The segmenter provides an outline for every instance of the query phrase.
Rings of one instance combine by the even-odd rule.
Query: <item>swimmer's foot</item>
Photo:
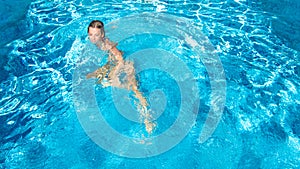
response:
[[[155,129],[156,125],[156,123],[151,121],[147,119],[144,120],[145,128],[146,130],[149,135],[151,135]]]

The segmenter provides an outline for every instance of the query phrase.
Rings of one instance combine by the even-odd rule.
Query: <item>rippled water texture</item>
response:
[[[218,0],[196,2],[184,1],[124,1],[98,2],[90,0],[22,1],[12,2],[5,0],[0,2],[1,15],[0,70],[0,168],[244,168],[300,168],[300,99],[299,91],[300,75],[299,53],[300,25],[300,5],[298,1],[286,0],[252,0],[228,0],[224,1]],[[72,76],[74,68],[87,40],[86,27],[91,20],[99,19],[107,24],[123,17],[143,12],[163,12],[187,19],[202,30],[216,49],[225,70],[226,82],[226,105],[220,122],[214,134],[204,143],[199,143],[198,138],[210,108],[210,82],[202,61],[184,56],[182,58],[193,71],[200,89],[200,105],[196,123],[183,141],[168,152],[151,158],[135,159],[119,157],[100,148],[86,136],[78,121],[72,99]],[[156,86],[147,82],[147,74],[140,73],[142,91],[146,93],[149,89],[154,90]],[[122,49],[130,53],[136,50],[129,42],[136,42],[134,38],[119,44]],[[155,39],[148,38],[148,44],[142,47],[160,47]],[[126,131],[126,126],[120,126],[110,115],[111,124]],[[163,116],[173,119],[177,116],[170,111]],[[165,104],[175,108],[177,104],[171,101]],[[169,91],[170,98],[181,97]],[[164,127],[170,125],[171,121],[165,121]],[[174,84],[172,80],[166,78],[168,84]],[[97,89],[100,94],[108,91]],[[171,51],[173,45],[167,45]],[[165,29],[169,26],[166,20]],[[183,47],[188,52],[190,48]],[[166,90],[169,86],[163,86]]]

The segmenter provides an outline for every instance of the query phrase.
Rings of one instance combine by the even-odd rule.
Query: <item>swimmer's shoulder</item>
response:
[[[112,49],[112,48],[117,46],[117,43],[115,43],[108,38],[105,38],[104,41],[105,50],[109,50]]]

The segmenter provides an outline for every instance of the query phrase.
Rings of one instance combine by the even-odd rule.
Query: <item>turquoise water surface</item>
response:
[[[136,1],[58,0],[53,1],[39,0],[7,1],[0,1],[1,16],[0,69],[0,168],[202,168],[206,169],[229,168],[264,168],[300,168],[300,96],[299,92],[300,78],[299,46],[300,32],[300,2],[296,0],[202,0],[197,1],[175,0],[171,1],[147,0]],[[116,143],[120,154],[111,152],[97,144],[87,133],[78,113],[85,105],[74,104],[77,95],[73,93],[78,65],[87,49],[94,52],[87,39],[87,25],[94,19],[102,20],[107,26],[107,36],[118,43],[118,48],[124,52],[125,59],[135,61],[140,88],[151,104],[156,119],[157,127],[152,136],[147,136],[141,123],[132,121],[121,115],[113,95],[114,89],[110,87],[104,88],[98,85],[93,87],[95,100],[107,123],[116,131],[131,138],[139,139],[159,136],[165,133],[176,121],[181,112],[181,107],[190,106],[199,100],[199,105],[183,113],[192,113],[196,118],[194,123],[185,124],[181,128],[190,127],[182,139],[167,151],[151,155],[153,149],[149,149],[149,157],[133,158],[119,155],[129,150],[132,155],[139,149],[129,149],[128,143],[110,140],[106,141]],[[184,69],[176,65],[176,59],[190,71],[196,84],[193,88],[194,93],[185,98],[183,91],[190,90],[180,86],[181,82],[172,75],[171,70],[181,78],[185,77]],[[205,126],[208,118],[212,117],[210,112],[222,98],[225,106],[220,109],[220,115],[216,125]],[[214,78],[222,75],[223,72],[225,76],[222,97],[215,99]],[[220,65],[213,64],[209,65],[210,57],[198,57],[200,51],[204,53],[209,50],[218,56]],[[143,65],[150,55],[162,56],[150,62],[161,67],[143,70]],[[214,132],[203,141],[199,141],[199,136],[205,127],[211,127]],[[161,49],[176,57],[175,61],[167,59],[156,49]],[[205,38],[209,39],[209,45],[204,45],[204,50],[196,50],[195,41],[202,45]],[[135,99],[130,92],[125,94],[129,103],[133,104]],[[151,142],[159,149],[173,140],[162,143]],[[105,54],[96,51],[97,58],[105,58]],[[110,134],[105,128],[99,128],[99,132]],[[146,16],[144,20],[139,20],[139,16]],[[186,106],[184,101],[192,103]],[[176,132],[171,134],[176,138]],[[145,51],[151,49],[150,54]],[[84,90],[90,86],[83,86]]]

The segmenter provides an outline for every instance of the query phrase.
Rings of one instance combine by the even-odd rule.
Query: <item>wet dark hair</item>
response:
[[[89,34],[89,29],[90,27],[95,28],[99,28],[100,29],[104,27],[104,25],[102,21],[97,20],[93,20],[89,25],[87,31]]]

